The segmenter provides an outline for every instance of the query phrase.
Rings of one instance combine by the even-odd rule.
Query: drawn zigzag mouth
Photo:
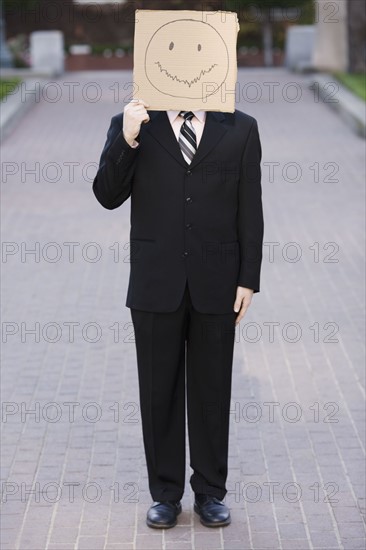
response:
[[[161,63],[158,60],[154,63],[157,64],[160,70],[160,71],[165,73],[167,77],[177,81],[178,82],[186,84],[190,87],[193,84],[197,83],[201,78],[203,76],[211,71],[217,65],[216,63],[212,64],[210,68],[206,70],[202,69],[199,74],[198,76],[191,80],[183,79],[181,79],[176,76],[169,73],[166,69],[162,67]]]

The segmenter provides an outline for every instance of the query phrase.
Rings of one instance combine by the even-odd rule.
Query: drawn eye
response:
[[[201,52],[201,44],[198,44],[197,48],[199,52],[200,50]]]
[[[169,50],[172,50],[174,48],[174,44],[172,41],[169,45]]]

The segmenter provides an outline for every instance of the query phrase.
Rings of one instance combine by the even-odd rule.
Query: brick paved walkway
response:
[[[131,73],[73,73],[44,89],[43,98],[5,141],[2,152],[3,192],[3,325],[2,546],[3,550],[221,549],[356,550],[364,548],[365,481],[364,471],[363,266],[364,143],[307,87],[308,78],[276,70],[240,70],[241,109],[257,117],[263,145],[263,194],[265,210],[265,249],[261,293],[255,296],[250,310],[236,333],[227,504],[232,508],[232,526],[217,530],[204,529],[193,512],[188,463],[186,492],[177,528],[158,533],[145,526],[145,513],[151,501],[147,486],[139,416],[135,350],[129,311],[124,305],[129,270],[128,259],[129,203],[114,211],[103,210],[91,193],[91,184],[111,116],[120,111],[130,90]]]

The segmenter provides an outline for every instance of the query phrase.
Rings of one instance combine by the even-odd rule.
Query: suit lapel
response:
[[[219,141],[227,131],[227,129],[221,122],[226,118],[222,112],[216,112],[208,111],[206,114],[206,119],[204,128],[199,145],[189,167],[193,168],[203,160],[204,158]]]
[[[168,117],[166,111],[148,111],[150,118],[150,120],[144,128],[183,166],[187,166],[180,149],[178,142],[176,138]]]
[[[216,112],[208,111],[206,114],[206,120],[202,136],[198,147],[190,166],[185,162],[179,145],[172,128],[168,117],[166,111],[149,111],[150,120],[143,129],[149,132],[177,161],[177,162],[186,168],[188,167],[193,168],[203,160],[204,158],[219,141],[223,136],[227,130],[221,122],[225,119],[225,115],[221,112]]]

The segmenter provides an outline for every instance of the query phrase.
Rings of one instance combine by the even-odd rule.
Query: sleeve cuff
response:
[[[137,153],[139,147],[132,147],[128,144],[123,135],[121,130],[116,137],[108,152],[108,156],[109,156],[117,163],[121,161],[123,156],[126,161],[129,157],[134,157]]]

